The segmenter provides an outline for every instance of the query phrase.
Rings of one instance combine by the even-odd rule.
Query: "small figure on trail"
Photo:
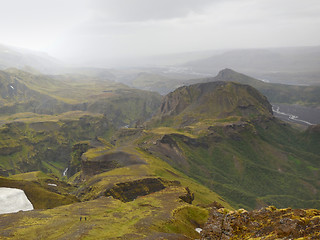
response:
[[[80,215],[80,220],[81,222],[82,218]]]
[[[86,216],[85,218],[85,222],[87,220]]]

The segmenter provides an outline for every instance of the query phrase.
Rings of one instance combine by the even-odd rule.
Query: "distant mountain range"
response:
[[[225,81],[238,82],[238,83],[247,84],[257,89],[262,93],[268,98],[270,102],[275,103],[281,103],[294,104],[307,105],[316,107],[320,107],[320,98],[318,97],[320,93],[320,86],[301,86],[273,83],[265,82],[235,71],[231,69],[225,69],[220,71],[216,77],[210,78],[196,79],[189,81],[193,83],[198,82]]]
[[[30,50],[2,45],[0,43],[0,70],[3,70],[7,68],[16,68],[29,71],[30,72],[39,72],[48,74],[49,73],[51,74],[60,70],[63,66],[62,62],[52,57],[45,53]]]
[[[247,49],[231,50],[221,53],[213,55],[210,57],[188,62],[182,65],[189,68],[191,71],[216,74],[221,69],[230,68],[266,81],[293,84],[320,84],[320,46],[315,46],[313,47],[271,48],[269,49]]]

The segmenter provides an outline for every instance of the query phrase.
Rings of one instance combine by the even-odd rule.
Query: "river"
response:
[[[274,116],[286,121],[287,121],[303,125],[308,126],[316,124],[320,124],[320,109],[303,106],[299,105],[279,104],[272,104],[272,109],[274,113]]]

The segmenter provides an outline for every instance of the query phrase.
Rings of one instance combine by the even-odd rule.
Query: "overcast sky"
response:
[[[320,0],[0,0],[0,43],[20,47],[43,51],[63,60],[71,59],[76,60],[85,59],[87,61],[128,58],[138,56],[197,51],[211,49],[246,48],[320,45]]]

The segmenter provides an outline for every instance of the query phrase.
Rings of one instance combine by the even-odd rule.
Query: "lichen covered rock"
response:
[[[301,209],[294,209],[289,208],[285,209],[277,209],[272,206],[258,210],[254,210],[249,212],[243,209],[240,209],[236,211],[229,211],[223,208],[218,209],[214,207],[211,210],[209,219],[201,233],[201,240],[218,239],[239,239],[260,238],[272,240],[273,239],[295,239],[299,238],[308,239],[320,239],[320,211],[312,209],[305,210]]]

